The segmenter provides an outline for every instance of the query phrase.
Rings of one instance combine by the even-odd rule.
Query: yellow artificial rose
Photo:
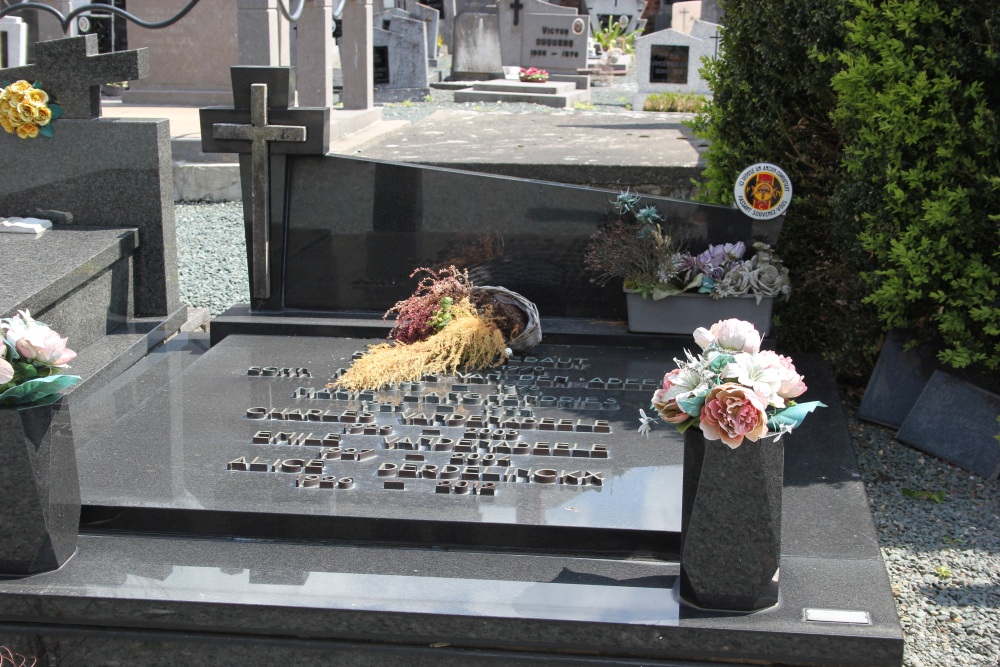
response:
[[[22,121],[28,122],[33,120],[35,115],[35,107],[26,102],[22,102],[17,107],[17,111]]]
[[[0,101],[6,101],[10,96],[10,92],[9,87],[0,88]]]
[[[22,139],[31,138],[35,138],[39,132],[39,127],[32,123],[26,122],[20,125],[17,129],[18,136]]]
[[[23,122],[20,117],[18,113],[12,113],[8,115],[8,121],[13,128],[18,128]]]
[[[52,120],[52,111],[48,106],[36,107],[36,116],[34,122],[39,126],[47,125]]]
[[[8,133],[14,133],[14,129],[5,115],[0,115],[0,126]]]
[[[43,90],[36,88],[31,88],[23,95],[23,101],[27,102],[35,106],[41,106],[47,103],[49,99],[49,95]]]
[[[8,100],[2,99],[0,102],[0,114],[6,114],[11,110],[11,106]]]
[[[21,80],[11,83],[9,87],[12,93],[16,93],[19,97],[32,88],[32,84],[25,80]]]

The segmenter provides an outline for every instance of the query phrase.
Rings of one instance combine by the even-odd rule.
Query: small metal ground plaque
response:
[[[804,617],[806,621],[811,622],[837,623],[844,624],[871,625],[871,618],[869,612],[865,611],[851,610],[827,609],[804,609]]]

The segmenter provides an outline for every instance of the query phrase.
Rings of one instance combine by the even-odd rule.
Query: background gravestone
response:
[[[167,28],[150,30],[131,23],[128,27],[128,43],[131,48],[147,47],[152,65],[148,78],[131,84],[123,96],[123,102],[138,104],[157,104],[198,106],[232,104],[232,96],[227,67],[240,63],[236,10],[231,0],[201,0],[186,17]],[[187,4],[189,0],[129,0],[127,11],[148,21],[162,21],[173,17]]]
[[[453,46],[454,24],[457,11],[456,0],[428,0],[422,4],[438,11],[439,17],[439,34],[441,35],[443,43],[451,54]],[[413,0],[407,0],[408,3]]]
[[[699,19],[701,15],[702,3],[700,0],[691,0],[684,2],[676,2],[671,6],[672,18],[670,27],[675,30],[689,35],[695,21]]]
[[[0,68],[20,67],[27,63],[27,26],[22,19],[11,16],[0,18]]]
[[[393,9],[375,16],[373,34],[373,46],[377,53],[375,67],[375,100],[380,103],[410,100],[422,100],[430,94],[428,72],[426,25],[422,20],[416,20],[403,10]],[[385,48],[386,72],[381,67],[381,48]]]
[[[586,67],[587,45],[589,34],[589,16],[578,14],[576,9],[552,4],[538,0],[502,0],[498,3],[501,53],[504,66],[517,67],[537,67],[555,73],[576,74],[578,70]]]
[[[638,91],[633,100],[633,109],[641,110],[648,95],[652,93],[671,92],[710,95],[711,91],[707,83],[699,74],[702,57],[717,58],[719,26],[701,21],[694,21],[690,35],[671,29],[656,32],[636,38],[635,51]]]
[[[500,27],[497,5],[490,5],[479,0],[474,0],[460,7],[454,22],[454,32],[452,44],[452,79],[483,80],[503,77],[503,63]]]
[[[440,16],[439,11],[414,0],[404,0],[403,9],[412,19],[421,21],[425,23],[428,61],[432,67],[437,67],[438,49],[438,39],[440,32]]]
[[[15,215],[37,209],[71,212],[76,224],[115,227],[138,227],[140,238],[139,256],[134,266],[136,316],[168,315],[179,308],[174,219],[172,166],[169,129],[167,120],[100,119],[100,85],[107,82],[129,80],[147,76],[149,54],[144,50],[98,55],[96,35],[36,43],[36,65],[0,71],[0,80],[23,78],[42,82],[45,89],[65,108],[65,115],[54,123],[54,138],[37,138],[25,147],[15,135],[0,135],[0,160],[7,164],[17,164],[19,168],[7,170],[0,182],[0,214]]]

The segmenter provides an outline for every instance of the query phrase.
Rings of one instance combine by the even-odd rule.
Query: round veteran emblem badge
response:
[[[776,217],[784,213],[790,204],[792,196],[792,183],[783,170],[771,163],[758,163],[744,170],[737,179],[734,190],[737,207],[748,216],[759,219],[768,219]]]

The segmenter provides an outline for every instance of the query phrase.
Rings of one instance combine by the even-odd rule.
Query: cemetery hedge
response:
[[[829,83],[840,67],[836,60],[818,57],[842,49],[846,27],[844,2],[837,0],[729,0],[722,3],[726,15],[720,48],[726,57],[705,63],[702,73],[713,92],[713,99],[695,121],[694,132],[708,141],[707,166],[698,196],[703,201],[727,205],[733,204],[733,184],[742,170],[755,162],[771,162],[781,167],[793,181],[794,197],[777,249],[792,272],[793,298],[775,310],[775,330],[783,348],[793,352],[820,351],[833,364],[842,380],[864,381],[873,363],[880,334],[873,309],[862,303],[865,286],[858,276],[867,269],[867,256],[857,242],[860,223],[831,224],[833,210],[832,195],[841,177],[839,136],[830,119],[837,101]]]
[[[1000,310],[997,298],[1000,237],[1000,144],[997,127],[1000,87],[995,41],[1000,33],[996,3],[960,3],[953,0],[728,0],[721,46],[726,58],[705,63],[703,73],[715,97],[694,123],[694,131],[709,142],[699,200],[731,205],[734,179],[747,165],[765,160],[781,166],[793,180],[795,193],[778,248],[793,273],[794,297],[775,314],[775,330],[786,350],[818,350],[834,365],[842,381],[865,383],[886,330],[906,327],[938,342],[941,360],[956,367],[996,368],[1000,363]]]
[[[844,68],[832,79],[838,102],[833,119],[843,139],[845,174],[835,199],[836,219],[861,219],[860,242],[876,263],[868,298],[886,327],[916,329],[937,339],[940,360],[956,368],[1000,369],[1000,118],[1000,6],[994,2],[969,3],[952,0],[898,0],[880,3],[851,0],[855,12],[840,60]]]

